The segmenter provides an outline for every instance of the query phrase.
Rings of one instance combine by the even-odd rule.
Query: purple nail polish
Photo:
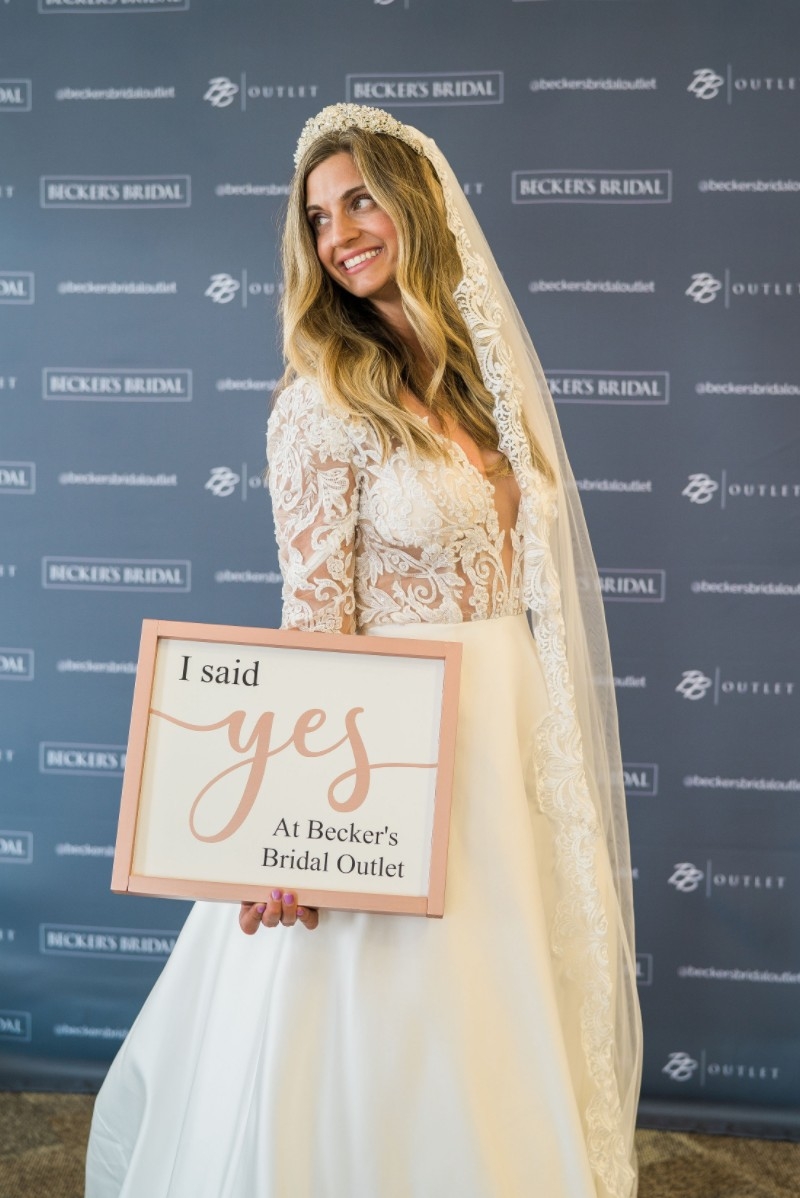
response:
[[[259,914],[263,914],[265,910],[265,905],[258,905],[256,909]]]
[[[282,896],[282,892],[278,889],[274,889],[271,893],[271,898],[274,900],[280,900]]]
[[[307,915],[306,909],[302,907],[297,907],[297,914],[298,918],[303,919]]]
[[[295,899],[292,894],[286,893],[283,900],[285,904],[290,905],[294,903]]]

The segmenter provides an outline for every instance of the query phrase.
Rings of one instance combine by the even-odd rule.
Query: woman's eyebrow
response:
[[[360,183],[342,193],[339,198],[341,200],[345,200],[349,198],[358,191],[363,190],[365,185]],[[306,212],[308,213],[320,209],[321,206],[316,204],[306,205]]]

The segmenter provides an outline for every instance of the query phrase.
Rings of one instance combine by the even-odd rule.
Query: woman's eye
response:
[[[366,207],[368,204],[372,203],[372,197],[365,193],[365,194],[358,196],[354,199],[354,206],[360,208]]]

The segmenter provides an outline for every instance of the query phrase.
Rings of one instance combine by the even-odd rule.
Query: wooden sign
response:
[[[260,901],[275,887],[294,892],[300,905],[441,916],[443,909],[461,646],[451,642],[310,633],[146,620],[143,624],[111,890],[168,897]]]

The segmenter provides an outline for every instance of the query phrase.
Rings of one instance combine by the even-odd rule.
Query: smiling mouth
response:
[[[346,271],[350,271],[364,262],[372,259],[377,256],[382,252],[382,248],[376,248],[343,260],[341,264]]]

